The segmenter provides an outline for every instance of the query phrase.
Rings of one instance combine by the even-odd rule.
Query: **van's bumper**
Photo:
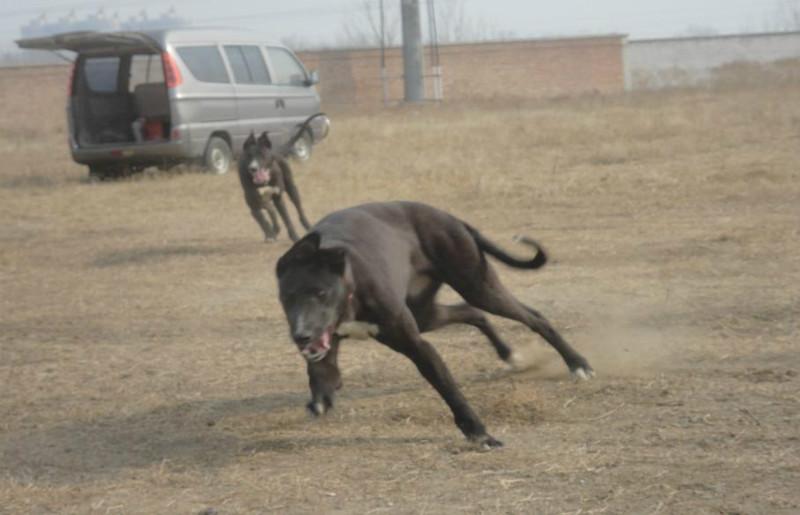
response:
[[[89,165],[103,165],[126,164],[148,166],[185,160],[193,157],[191,154],[189,141],[166,141],[124,144],[110,144],[83,146],[71,145],[72,158],[78,163]]]

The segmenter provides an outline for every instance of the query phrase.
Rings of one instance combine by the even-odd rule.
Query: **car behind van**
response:
[[[75,32],[16,41],[20,48],[71,51],[77,53],[68,85],[67,113],[70,149],[74,160],[89,167],[90,178],[102,179],[134,172],[149,166],[169,167],[183,163],[198,163],[211,173],[226,173],[250,131],[268,131],[273,142],[278,145],[285,144],[308,117],[320,111],[320,100],[314,85],[319,81],[316,72],[308,72],[292,51],[280,44],[263,41],[257,34],[243,30],[184,29],[134,32]],[[293,146],[290,152],[303,161],[310,156],[313,145],[326,137],[330,122],[325,116],[316,118]]]

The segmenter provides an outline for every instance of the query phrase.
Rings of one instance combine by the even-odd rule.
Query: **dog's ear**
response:
[[[245,141],[243,147],[244,148],[246,149],[256,144],[256,141],[255,136],[253,131],[251,129],[251,131],[248,137]]]
[[[261,147],[272,150],[272,144],[266,131],[265,131],[263,132],[262,132],[258,139],[258,143]]]
[[[319,251],[320,239],[320,235],[315,232],[310,232],[294,244],[278,261],[276,268],[276,275],[279,277],[283,275],[290,264],[302,261],[308,261]]]
[[[339,247],[320,249],[314,258],[324,264],[333,273],[339,275],[344,275],[346,263],[346,253],[345,249]]]

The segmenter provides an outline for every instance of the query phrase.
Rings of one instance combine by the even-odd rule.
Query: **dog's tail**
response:
[[[465,224],[465,225],[482,251],[494,257],[500,261],[514,268],[531,269],[536,269],[540,268],[546,264],[548,259],[545,250],[539,243],[532,239],[522,235],[515,235],[513,239],[516,242],[522,243],[535,249],[537,253],[532,259],[522,259],[512,256],[479,233],[475,228]]]
[[[283,154],[287,154],[290,153],[295,143],[301,138],[308,128],[311,122],[316,118],[326,116],[326,113],[320,112],[309,116],[298,128],[296,132],[284,146],[283,148],[284,150]]]

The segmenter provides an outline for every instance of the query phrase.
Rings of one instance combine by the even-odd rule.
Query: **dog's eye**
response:
[[[313,294],[320,300],[325,300],[327,297],[327,291],[323,290],[318,290]]]

